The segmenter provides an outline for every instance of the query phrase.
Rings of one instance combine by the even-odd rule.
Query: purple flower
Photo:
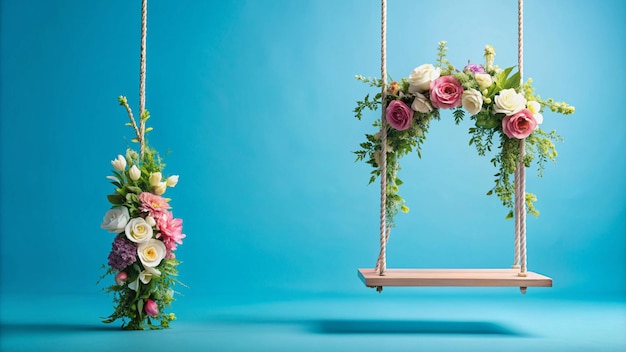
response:
[[[462,70],[465,71],[469,71],[473,73],[473,74],[480,73],[485,73],[485,70],[483,66],[478,64],[469,64]]]
[[[108,257],[108,265],[117,270],[122,270],[131,265],[137,260],[137,248],[134,243],[128,240],[122,236],[117,236],[114,241],[112,245],[112,249]]]

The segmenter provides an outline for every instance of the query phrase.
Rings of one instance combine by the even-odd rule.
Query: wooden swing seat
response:
[[[518,287],[522,288],[531,287],[552,287],[552,279],[548,277],[532,272],[527,272],[525,277],[518,275],[520,269],[405,269],[387,269],[386,274],[382,277],[375,269],[365,268],[360,268],[358,272],[359,277],[367,287],[382,287],[386,286],[407,287],[432,287],[447,286],[470,287]]]

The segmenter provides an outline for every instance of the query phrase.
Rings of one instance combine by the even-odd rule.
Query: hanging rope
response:
[[[386,105],[386,83],[387,79],[386,64],[386,0],[382,0],[381,5],[381,70],[382,90],[381,103],[382,107],[381,126],[380,136],[381,140],[380,173],[381,171],[381,192],[380,215],[380,250],[375,269],[381,276],[386,274],[386,246],[389,235],[389,230],[386,223],[386,197],[387,179],[386,175],[387,159],[387,140]]]
[[[145,142],[144,138],[145,132],[145,123],[146,119],[144,118],[145,102],[145,91],[146,69],[146,48],[147,26],[147,0],[142,0],[141,27],[140,64],[140,89],[139,102],[140,124],[140,155],[143,156],[145,149]]]
[[[519,141],[519,160],[515,174],[515,260],[514,267],[518,265],[520,269],[519,276],[527,276],[526,239],[526,227],[525,190],[525,167],[524,163],[525,149],[525,139]],[[520,85],[523,85],[523,0],[518,0],[518,64],[520,76]]]

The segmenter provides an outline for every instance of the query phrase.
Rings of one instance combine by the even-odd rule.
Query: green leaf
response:
[[[509,220],[513,218],[514,217],[513,212],[514,211],[510,211],[505,218],[505,220]]]
[[[112,195],[107,195],[107,198],[109,202],[115,205],[122,205],[125,203],[126,199],[126,198],[118,194],[110,194]]]
[[[520,86],[521,80],[519,71],[518,73],[517,71],[514,75],[507,79],[504,83],[502,87],[504,89],[508,89],[512,88],[516,89]]]
[[[144,191],[139,187],[135,186],[128,186],[127,184],[126,188],[127,190],[136,194],[140,194]]]

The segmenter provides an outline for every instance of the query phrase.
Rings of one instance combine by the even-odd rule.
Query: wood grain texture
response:
[[[374,269],[362,268],[357,273],[366,286],[370,287],[399,286],[397,287],[430,286],[492,287],[552,287],[552,279],[548,277],[532,272],[527,272],[527,277],[522,277],[518,276],[519,269],[388,269],[385,276],[381,276]]]

